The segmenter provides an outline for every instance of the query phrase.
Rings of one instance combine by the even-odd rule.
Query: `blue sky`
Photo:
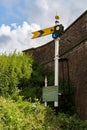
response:
[[[44,38],[31,39],[32,35],[31,32],[51,26],[53,26],[55,23],[55,19],[54,19],[56,12],[57,12],[60,17],[60,23],[64,25],[65,29],[66,28],[83,13],[87,10],[87,0],[66,0],[68,1],[62,0],[0,0],[0,53],[7,52],[7,53],[12,52],[16,49],[17,51],[21,51],[29,48],[34,47],[40,46],[52,40],[51,34],[50,36],[42,37]]]

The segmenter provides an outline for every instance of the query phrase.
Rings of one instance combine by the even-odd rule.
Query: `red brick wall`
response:
[[[83,41],[85,42],[80,43],[80,45],[79,45],[64,55],[63,57],[67,57],[69,62],[69,68],[70,80],[74,83],[75,91],[75,103],[77,111],[78,113],[79,111],[80,115],[83,119],[87,119],[87,99],[86,101],[87,97],[87,40]]]
[[[87,119],[87,100],[86,102],[87,94],[87,10],[86,13],[83,15],[68,28],[62,36],[61,38],[60,45],[60,58],[68,58],[69,64],[69,72],[71,81],[74,83],[75,89],[75,103],[77,112],[79,113],[82,119]],[[61,71],[61,67],[60,65],[60,69]]]

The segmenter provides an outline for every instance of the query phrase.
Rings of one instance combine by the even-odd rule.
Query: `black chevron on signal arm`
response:
[[[37,37],[41,37],[44,32],[45,31],[41,30],[37,32],[39,32],[41,34]]]

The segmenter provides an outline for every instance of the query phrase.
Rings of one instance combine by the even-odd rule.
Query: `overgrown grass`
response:
[[[55,116],[53,111],[48,107],[47,108],[42,105],[38,102],[37,101],[34,103],[22,101],[14,102],[16,101],[8,100],[7,98],[7,100],[1,97],[0,100],[0,130],[53,130],[57,129],[59,130],[58,123],[57,124],[56,116]]]
[[[0,130],[87,130],[87,121],[83,121],[76,115],[71,116],[61,113],[60,113],[57,115],[55,115],[55,113],[52,109],[41,104],[37,101],[33,102],[35,103],[20,100],[16,102],[10,99],[6,99],[2,97],[0,97]]]

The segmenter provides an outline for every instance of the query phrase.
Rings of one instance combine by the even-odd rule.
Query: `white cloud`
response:
[[[16,49],[18,50],[16,51],[21,51],[23,50],[34,46],[34,41],[33,43],[31,38],[32,36],[31,32],[34,30],[36,30],[40,29],[40,26],[36,24],[32,24],[30,25],[26,22],[22,22],[24,23],[20,26],[21,25],[17,26],[16,22],[15,24],[11,24],[11,26],[7,26],[3,24],[0,28],[0,51],[1,53],[8,52],[6,53],[12,52]],[[14,27],[14,29],[11,28]]]
[[[6,25],[2,24],[1,28],[0,29],[0,35],[4,34],[5,35],[9,35],[10,33],[10,27]]]
[[[11,26],[14,30],[15,29],[17,28],[17,24],[16,23],[12,23]]]

